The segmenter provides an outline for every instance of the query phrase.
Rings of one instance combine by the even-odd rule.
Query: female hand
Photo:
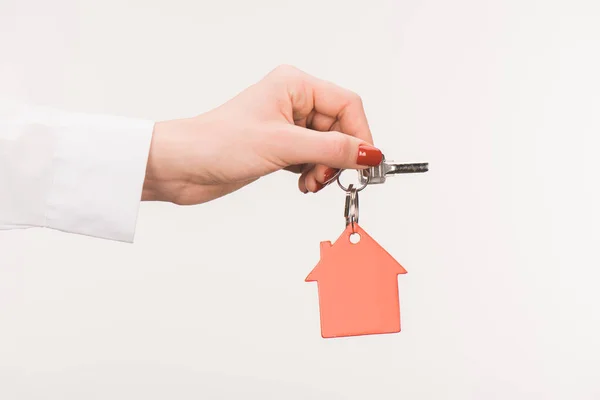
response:
[[[290,66],[280,66],[261,80],[221,106],[204,114],[191,118],[159,122],[155,124],[143,192],[142,200],[167,201],[182,205],[203,203],[232,192],[270,173],[284,169],[300,174],[298,186],[303,193],[318,191],[331,181],[338,169],[360,169],[380,164],[383,154],[372,145],[373,141],[360,97],[352,92],[318,79]]]

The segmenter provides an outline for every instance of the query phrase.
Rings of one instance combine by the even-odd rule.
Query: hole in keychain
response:
[[[355,225],[355,216],[353,215],[349,218],[351,219],[352,231],[348,237],[349,241],[353,244],[357,244],[360,242],[361,238],[360,234],[355,231],[354,223]],[[358,215],[358,210],[357,213]],[[356,223],[358,222],[357,220]]]

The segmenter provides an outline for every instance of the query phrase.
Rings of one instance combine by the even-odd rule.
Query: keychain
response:
[[[392,333],[400,332],[400,317],[398,283],[398,275],[408,272],[381,246],[359,226],[359,208],[358,193],[371,184],[380,184],[385,182],[387,177],[397,174],[424,172],[428,171],[428,163],[406,164],[386,162],[384,158],[378,166],[359,171],[359,179],[361,186],[357,188],[351,184],[345,188],[340,181],[341,170],[335,178],[340,188],[346,192],[344,215],[347,227],[335,242],[326,241],[320,242],[320,260],[307,277],[306,282],[317,282],[318,287],[321,333],[323,338]]]

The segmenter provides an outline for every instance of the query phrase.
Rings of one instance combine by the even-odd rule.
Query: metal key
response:
[[[384,155],[382,162],[377,166],[362,170],[359,175],[361,184],[365,185],[368,184],[380,184],[385,182],[387,177],[398,174],[413,173],[422,173],[428,171],[428,163],[396,163],[392,161],[386,161]]]

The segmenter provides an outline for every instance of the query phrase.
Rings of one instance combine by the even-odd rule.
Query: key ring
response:
[[[347,191],[346,196],[344,214],[346,222],[346,227],[350,224],[352,224],[352,233],[356,233],[355,230],[354,223],[358,224],[359,216],[359,207],[358,192],[359,190],[354,188],[352,183],[350,184]]]
[[[362,185],[358,188],[354,189],[357,192],[362,191],[369,184],[370,180],[370,173],[368,169],[363,171],[358,170],[359,180],[362,181]],[[342,183],[340,181],[340,177],[342,173],[344,170],[340,169],[337,174],[337,183],[340,188],[346,192],[349,193],[353,185],[349,185],[349,187],[348,188],[344,187]],[[363,179],[363,176],[367,176],[365,177]],[[362,175],[363,173],[364,171],[364,175]]]

